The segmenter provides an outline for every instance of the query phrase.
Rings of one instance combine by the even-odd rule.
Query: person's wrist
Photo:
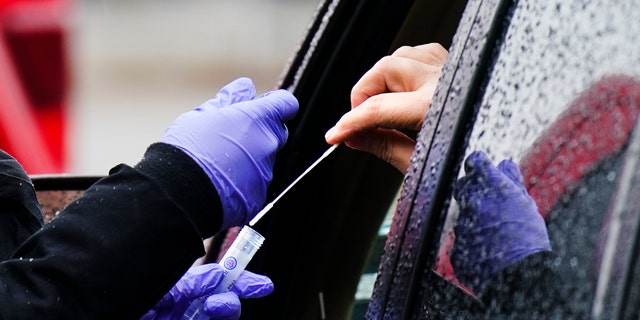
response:
[[[134,166],[136,170],[157,182],[177,204],[181,207],[198,230],[203,238],[212,236],[219,231],[222,224],[222,205],[217,191],[207,175],[196,161],[182,150],[170,144],[160,142],[150,145],[142,160]]]

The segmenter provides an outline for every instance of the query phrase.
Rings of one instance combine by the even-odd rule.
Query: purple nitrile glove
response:
[[[523,178],[516,164],[509,160],[504,160],[496,168],[484,152],[473,152],[465,161],[466,176],[459,179],[454,189],[454,197],[458,202],[460,210],[455,230],[456,237],[451,259],[457,278],[479,295],[488,281],[506,267],[536,252],[551,251],[550,242],[545,224],[532,197],[528,194],[523,184]]]
[[[266,198],[266,189],[272,178],[272,171],[276,153],[286,142],[288,134],[284,121],[292,119],[298,111],[298,100],[287,90],[275,90],[254,98],[256,89],[249,78],[239,78],[222,88],[213,99],[207,101],[198,107],[179,116],[165,132],[160,141],[180,148],[192,157],[205,171],[218,191],[223,207],[223,220],[222,229],[245,224],[259,211]]]
[[[194,299],[211,294],[224,277],[223,269],[219,264],[211,263],[191,268],[157,304],[140,319],[143,320],[169,320],[180,319]],[[238,319],[241,312],[240,298],[261,298],[273,292],[274,288],[272,281],[266,276],[244,271],[240,275],[229,292],[214,294],[208,297],[204,305],[205,315],[217,320]]]

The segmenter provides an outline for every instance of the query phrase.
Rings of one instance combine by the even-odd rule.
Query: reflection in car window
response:
[[[507,268],[531,268],[530,272],[520,270],[510,273],[522,277],[501,279],[491,298],[473,291],[474,283],[459,283],[484,303],[479,313],[494,308],[494,312],[541,312],[555,312],[562,315],[582,318],[591,313],[598,271],[602,262],[600,242],[608,227],[606,219],[610,201],[615,192],[628,138],[633,130],[640,106],[640,53],[637,49],[640,14],[628,1],[519,1],[512,12],[510,23],[499,45],[483,95],[478,102],[479,109],[465,156],[482,150],[496,166],[503,159],[513,160],[522,172],[524,186],[535,201],[546,224],[553,252],[529,264],[520,260]],[[455,271],[450,269],[448,255],[453,244],[453,232],[459,208],[452,204],[443,234],[441,256],[435,270],[456,282]],[[527,287],[521,301],[507,286]],[[525,283],[531,279],[557,279],[553,282]],[[553,275],[548,277],[539,271],[548,268]],[[508,302],[496,300],[506,297],[500,293],[510,293]],[[469,174],[463,168],[458,176]],[[560,297],[555,302],[549,297]]]

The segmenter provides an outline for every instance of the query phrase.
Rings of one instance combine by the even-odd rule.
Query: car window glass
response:
[[[519,1],[510,13],[509,25],[497,47],[492,68],[487,77],[484,93],[478,101],[478,112],[464,158],[476,150],[485,152],[494,165],[507,158],[516,163],[523,175],[523,184],[534,199],[547,226],[553,252],[543,264],[560,276],[561,281],[543,284],[557,289],[556,293],[570,303],[560,313],[584,316],[590,313],[597,278],[596,273],[602,262],[600,240],[608,225],[603,223],[619,177],[620,169],[628,138],[634,127],[640,104],[640,53],[637,49],[639,13],[629,1]],[[456,282],[456,268],[450,266],[449,254],[454,243],[453,232],[460,209],[454,200],[449,211],[436,271],[470,292],[468,284]],[[519,303],[534,305],[531,301],[517,301],[517,297],[508,302],[489,299],[489,304],[511,304],[508,309]],[[518,286],[527,282],[526,278],[502,282],[503,286]],[[549,291],[529,292],[529,299],[544,298],[535,295],[547,295]],[[466,175],[463,165],[459,177]],[[470,256],[461,259],[474,259]],[[480,193],[489,191],[475,190]]]
[[[81,196],[84,192],[84,190],[45,190],[43,191],[37,191],[36,195],[43,214],[44,222],[47,223],[56,218],[61,210]]]

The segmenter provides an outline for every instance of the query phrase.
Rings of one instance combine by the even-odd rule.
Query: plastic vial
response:
[[[212,294],[220,293],[229,291],[241,273],[243,272],[250,261],[262,244],[265,238],[255,230],[246,225],[244,225],[234,241],[220,261],[220,265],[223,267],[224,277],[221,282]],[[210,318],[204,313],[203,304],[209,296],[204,296],[197,299],[192,302],[182,318],[184,320],[207,320]]]

